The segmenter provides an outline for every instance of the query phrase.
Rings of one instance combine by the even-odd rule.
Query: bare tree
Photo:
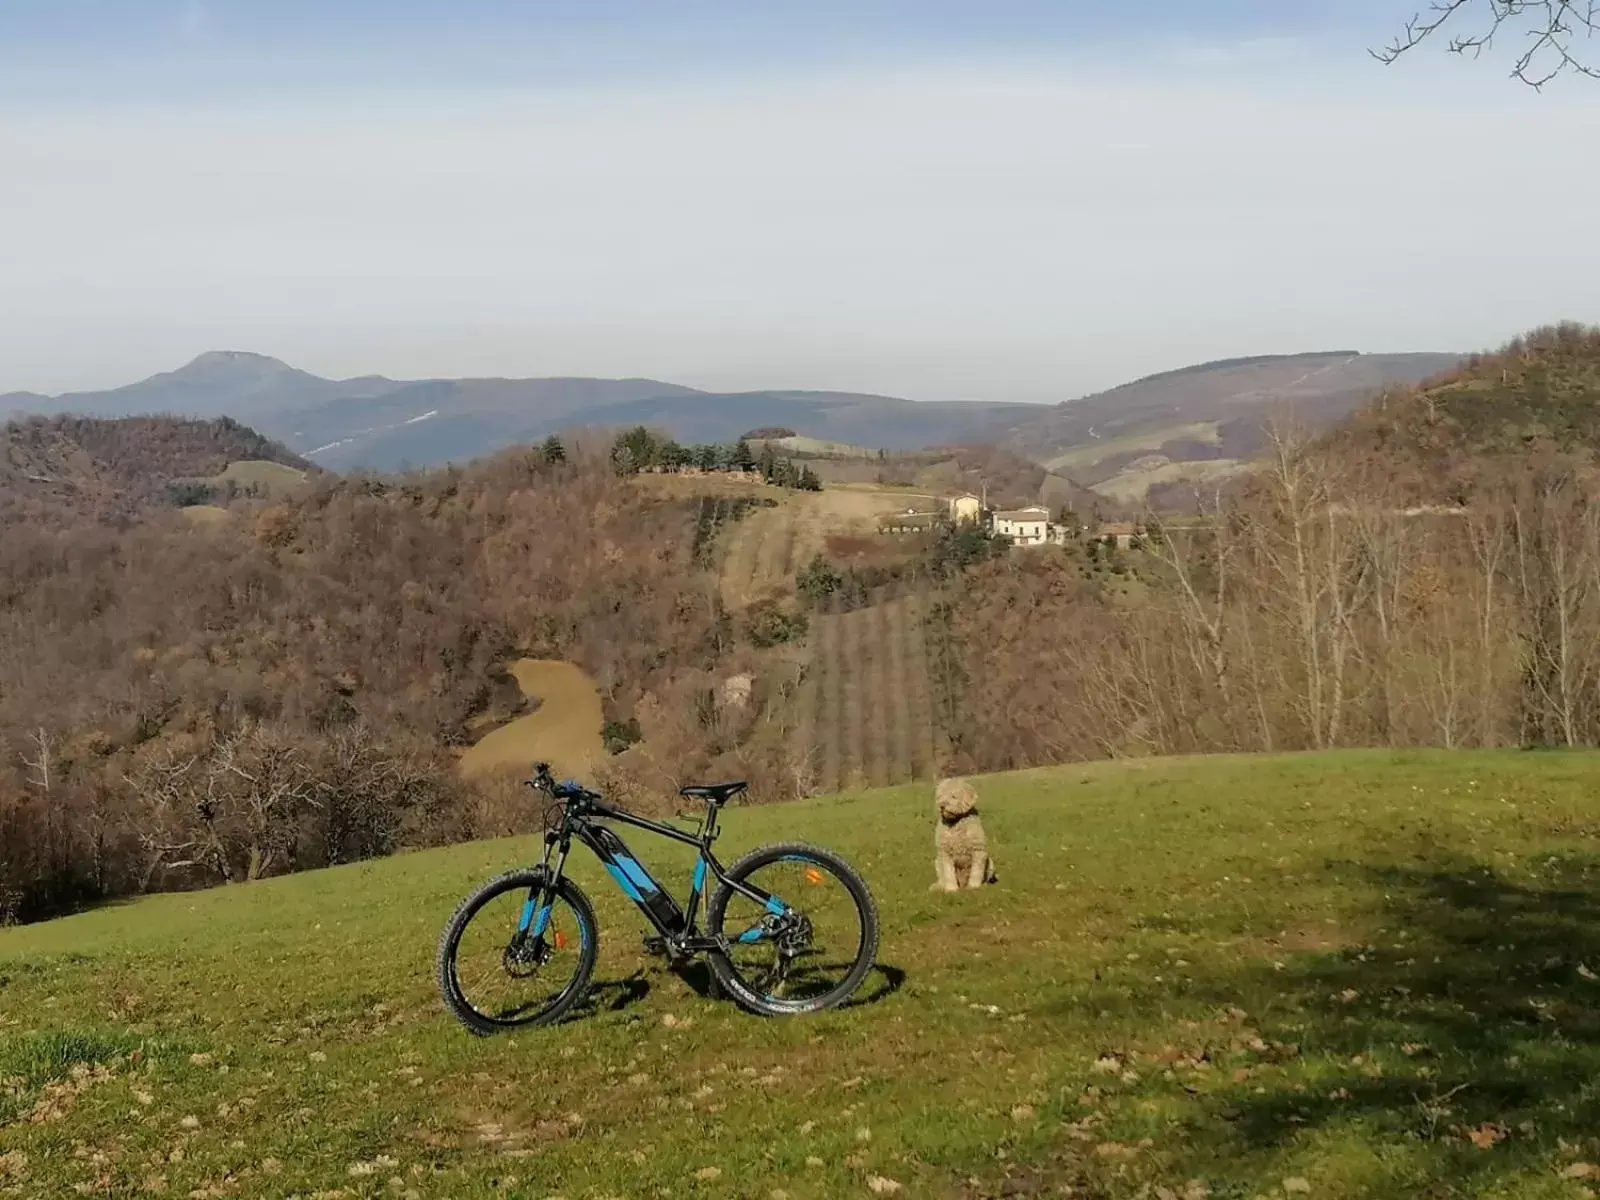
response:
[[[1414,14],[1401,33],[1372,55],[1387,65],[1424,42],[1449,31],[1447,46],[1450,52],[1477,57],[1503,35],[1520,35],[1523,47],[1512,68],[1511,76],[1537,90],[1565,71],[1600,79],[1600,69],[1590,64],[1576,43],[1590,39],[1600,26],[1600,0],[1433,0],[1429,7]]]
[[[284,866],[292,870],[303,810],[318,804],[314,782],[297,748],[282,733],[257,726],[220,742],[211,772],[222,775],[217,792],[225,799],[238,828],[232,837],[243,846],[246,880],[256,880]],[[204,814],[208,822],[218,822],[224,813]]]
[[[1337,502],[1334,472],[1328,460],[1293,422],[1272,421],[1268,427],[1269,457],[1263,474],[1265,514],[1250,523],[1256,580],[1263,590],[1262,612],[1277,623],[1278,632],[1294,652],[1276,657],[1297,667],[1298,679],[1291,687],[1312,748],[1322,749],[1342,745],[1352,671],[1361,649],[1357,626],[1373,579],[1360,539],[1351,528],[1350,508]]]
[[[48,797],[52,787],[53,743],[48,733],[43,727],[39,727],[29,736],[35,747],[35,757],[23,760],[33,773],[31,780],[41,793]]]
[[[1600,508],[1589,498],[1594,482],[1571,470],[1558,467],[1537,476],[1512,513],[1513,550],[1527,634],[1524,676],[1525,727],[1535,741],[1574,746],[1584,742],[1592,721],[1590,700],[1600,662],[1600,631],[1596,627],[1600,561]]]
[[[138,809],[137,836],[145,858],[140,878],[140,891],[147,891],[164,872],[199,869],[228,881],[233,877],[228,857],[212,823],[202,817],[208,805],[210,781],[200,756],[163,752],[143,762],[136,771],[123,777],[135,796]]]
[[[1509,498],[1492,497],[1490,502],[1477,504],[1468,514],[1466,533],[1471,554],[1471,593],[1477,614],[1477,658],[1478,739],[1481,746],[1501,745],[1500,729],[1495,713],[1498,697],[1498,666],[1506,636],[1507,604],[1502,602],[1499,586],[1506,566],[1512,527],[1509,512]]]
[[[1458,594],[1436,562],[1422,556],[1418,547],[1417,561],[1401,594],[1408,617],[1405,630],[1406,663],[1415,679],[1411,691],[1429,723],[1424,727],[1402,730],[1411,739],[1455,749],[1467,739],[1471,692],[1466,662],[1472,655],[1474,601]]]
[[[797,742],[790,750],[784,764],[787,782],[795,799],[804,799],[816,793],[820,758],[818,748],[808,741]]]
[[[297,810],[311,813],[321,846],[318,863],[332,865],[391,853],[398,845],[407,821],[424,812],[436,789],[428,763],[379,744],[369,726],[359,722],[331,732],[310,768],[311,779],[306,790],[294,790],[291,797]]]
[[[1148,541],[1151,554],[1165,563],[1177,585],[1176,598],[1187,649],[1196,668],[1209,677],[1225,706],[1230,700],[1230,668],[1226,635],[1230,609],[1235,607],[1233,571],[1235,552],[1219,487],[1208,500],[1195,493],[1198,517],[1192,530],[1166,531]],[[1147,528],[1156,525],[1155,514],[1146,514]]]
[[[214,741],[202,755],[159,755],[128,780],[140,797],[145,808],[139,836],[146,853],[146,884],[160,871],[200,868],[227,882],[257,879],[284,868],[292,869],[306,811],[322,805],[315,779],[292,742],[279,730],[257,725]]]

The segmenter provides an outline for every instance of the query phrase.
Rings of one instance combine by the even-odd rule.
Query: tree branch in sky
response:
[[[1600,0],[1434,0],[1430,7],[1416,13],[1406,24],[1404,31],[1373,55],[1387,65],[1436,34],[1449,37],[1448,50],[1475,57],[1491,47],[1497,37],[1520,36],[1522,48],[1510,75],[1537,90],[1565,71],[1600,79],[1600,69],[1590,63],[1582,45],[1600,29]]]

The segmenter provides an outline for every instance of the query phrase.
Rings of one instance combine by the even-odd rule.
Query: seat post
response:
[[[713,840],[717,832],[717,825],[720,807],[713,799],[706,799],[707,814],[703,832],[707,840]]]

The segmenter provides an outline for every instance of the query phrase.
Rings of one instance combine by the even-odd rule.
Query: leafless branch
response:
[[[1600,79],[1600,69],[1585,60],[1576,43],[1591,39],[1600,27],[1600,0],[1434,0],[1428,8],[1417,12],[1407,21],[1403,31],[1381,49],[1370,52],[1387,66],[1454,22],[1453,28],[1461,28],[1469,18],[1477,17],[1475,31],[1452,34],[1446,44],[1450,52],[1475,57],[1490,49],[1502,33],[1521,32],[1524,47],[1512,66],[1511,77],[1537,90],[1565,71]]]
[[[22,760],[34,773],[34,782],[41,792],[48,795],[52,785],[52,741],[47,731],[42,726],[29,736],[36,748],[35,758]]]

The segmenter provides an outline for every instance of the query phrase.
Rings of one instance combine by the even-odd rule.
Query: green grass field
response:
[[[728,814],[723,854],[792,835],[836,846],[873,882],[884,921],[882,965],[857,1006],[788,1022],[744,1016],[638,954],[641,920],[586,861],[577,875],[600,905],[603,946],[596,1003],[567,1025],[484,1043],[446,1017],[432,989],[434,940],[458,899],[486,877],[533,855],[532,840],[484,843],[199,894],[164,896],[0,935],[0,1196],[816,1197],[1196,1196],[1575,1197],[1600,1184],[1600,806],[1592,793],[1600,756],[1502,753],[1156,760],[1030,772],[979,781],[1000,884],[972,894],[932,895],[930,799],[908,788]],[[640,856],[674,880],[689,864],[639,837]]]
[[[215,475],[174,481],[200,483],[223,489],[230,483],[246,489],[253,488],[268,496],[287,496],[303,490],[306,486],[306,472],[289,466],[268,460],[239,460],[231,463]]]
[[[241,460],[230,463],[222,472],[212,478],[212,482],[235,482],[243,486],[257,485],[266,488],[270,492],[291,491],[304,484],[306,476],[304,471],[268,460]]]
[[[1051,470],[1071,471],[1089,468],[1113,456],[1144,450],[1154,451],[1169,441],[1184,439],[1216,444],[1220,439],[1217,421],[1208,421],[1164,426],[1129,435],[1087,441],[1051,457],[1044,465]]]

